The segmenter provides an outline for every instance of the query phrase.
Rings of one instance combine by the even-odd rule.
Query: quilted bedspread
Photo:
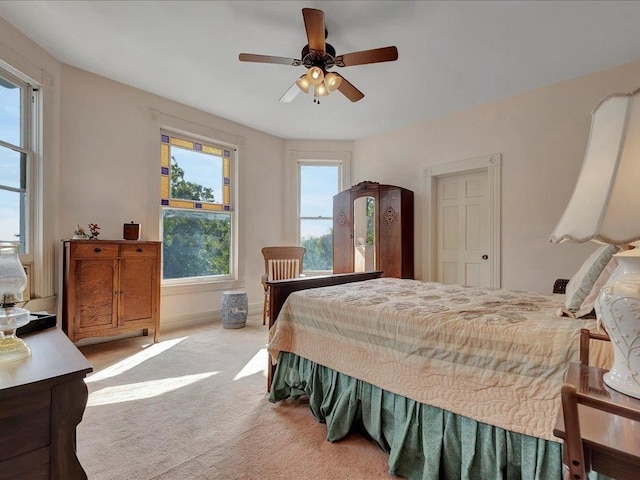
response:
[[[280,351],[287,351],[397,394],[496,426],[520,433],[557,441],[551,432],[560,405],[559,393],[569,361],[578,361],[580,328],[596,329],[595,320],[578,320],[556,316],[564,297],[515,291],[486,289],[391,278],[382,279],[300,291],[289,296],[269,334],[269,352],[274,363]],[[596,342],[591,348],[602,348],[599,363],[606,362],[608,342]]]

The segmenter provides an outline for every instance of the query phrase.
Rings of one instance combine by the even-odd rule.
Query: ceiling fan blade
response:
[[[303,8],[302,10],[308,41],[309,49],[312,50],[324,53],[325,51],[325,30],[324,13],[320,10],[308,8]]]
[[[342,76],[340,75],[342,79],[338,90],[352,102],[356,102],[360,100],[364,97],[364,94]]]
[[[284,94],[280,97],[279,102],[286,103],[288,103],[292,101],[298,94],[301,91],[295,81]]]
[[[335,64],[340,67],[351,66],[374,63],[393,61],[398,60],[398,52],[396,46],[391,46],[374,49],[340,55],[335,58]]]
[[[260,63],[281,64],[285,65],[298,66],[302,64],[301,60],[291,58],[272,56],[254,54],[244,53],[239,53],[239,60],[245,62],[256,62]]]

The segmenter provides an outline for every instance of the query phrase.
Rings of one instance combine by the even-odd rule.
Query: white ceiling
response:
[[[0,1],[1,16],[62,62],[174,100],[286,139],[357,139],[617,65],[640,59],[640,2],[632,1],[387,1]],[[353,104],[337,91],[315,106],[310,95],[299,94],[291,103],[281,103],[277,100],[305,71],[304,67],[238,62],[240,52],[300,58],[300,51],[307,42],[301,11],[304,6],[324,10],[329,43],[341,54],[391,45],[398,46],[399,61],[341,68],[339,72],[365,94],[365,99]]]

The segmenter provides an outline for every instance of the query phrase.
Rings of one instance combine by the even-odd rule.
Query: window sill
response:
[[[304,271],[303,274],[306,277],[324,276],[333,274],[333,270],[325,270],[323,271]]]
[[[181,283],[163,283],[161,287],[161,295],[166,296],[188,294],[207,292],[214,292],[228,290],[241,289],[245,289],[245,281],[241,280],[200,280]]]

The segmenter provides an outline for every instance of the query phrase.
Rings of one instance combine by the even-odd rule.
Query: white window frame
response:
[[[231,274],[227,276],[192,277],[181,279],[161,279],[162,295],[177,295],[201,292],[245,288],[245,281],[241,274],[244,270],[244,256],[239,253],[239,238],[241,238],[241,207],[238,202],[239,196],[239,163],[245,141],[244,137],[232,135],[197,123],[162,113],[154,109],[149,109],[149,136],[150,154],[148,158],[150,172],[158,172],[158,175],[149,175],[148,190],[154,194],[151,200],[158,205],[157,214],[157,222],[151,225],[149,232],[150,238],[162,239],[162,214],[163,208],[160,204],[160,183],[159,179],[160,163],[160,138],[161,132],[169,132],[179,136],[203,141],[230,148],[233,153],[231,174],[234,181],[234,185],[231,191],[232,218],[231,263]]]
[[[56,311],[56,303],[57,279],[55,274],[59,251],[53,246],[60,246],[57,217],[58,162],[57,133],[59,112],[55,105],[58,91],[57,78],[45,69],[17,53],[6,45],[0,42],[0,69],[31,85],[34,95],[30,106],[31,114],[31,123],[28,128],[31,135],[32,153],[28,161],[28,228],[27,233],[29,240],[28,253],[19,257],[29,272],[31,299],[25,307],[33,311],[43,310]],[[61,301],[57,303],[59,313]]]
[[[236,199],[233,194],[236,187],[237,178],[235,174],[236,170],[236,147],[224,144],[213,139],[180,132],[172,131],[168,129],[162,129],[161,134],[173,135],[187,141],[200,142],[213,146],[228,149],[231,153],[231,189],[230,210],[225,210],[219,211],[190,209],[168,206],[161,206],[161,214],[160,218],[161,228],[161,239],[164,238],[163,233],[163,212],[168,209],[173,210],[181,210],[205,214],[206,213],[221,213],[230,215],[231,230],[230,253],[230,273],[226,275],[208,275],[204,276],[169,279],[162,278],[162,283],[166,285],[208,283],[226,282],[237,278],[236,267],[237,263],[235,260],[236,255],[235,242],[237,225],[235,212],[236,208]]]
[[[0,43],[0,68],[9,81],[19,80],[21,86],[27,85],[30,93],[22,99],[26,104],[23,111],[31,117],[23,130],[29,137],[27,147],[27,197],[25,210],[27,218],[25,230],[27,253],[20,254],[20,259],[28,272],[28,284],[29,299],[26,307],[32,310],[55,310],[56,281],[55,272],[57,257],[56,250],[50,247],[58,236],[57,231],[58,227],[54,214],[57,203],[55,192],[58,187],[57,154],[54,134],[56,119],[54,104],[56,85],[56,79],[53,75],[18,55]]]
[[[33,224],[34,208],[35,201],[39,196],[36,189],[37,185],[35,172],[39,171],[35,162],[38,147],[37,142],[38,136],[36,128],[39,108],[39,89],[31,85],[28,80],[12,73],[0,64],[0,76],[19,87],[25,93],[21,99],[21,105],[20,146],[4,142],[0,138],[0,145],[9,149],[26,155],[26,166],[25,203],[24,210],[20,211],[21,247],[20,259],[24,263],[32,263],[34,258]],[[1,239],[10,241],[12,239]]]
[[[351,187],[351,152],[347,151],[329,152],[320,152],[290,150],[288,154],[288,160],[285,171],[286,176],[288,180],[285,195],[286,220],[285,227],[285,242],[294,245],[300,245],[300,201],[301,197],[300,186],[300,169],[302,165],[335,165],[339,167],[339,187],[337,193]],[[327,271],[312,271],[306,270],[305,275],[310,276],[331,273]]]

